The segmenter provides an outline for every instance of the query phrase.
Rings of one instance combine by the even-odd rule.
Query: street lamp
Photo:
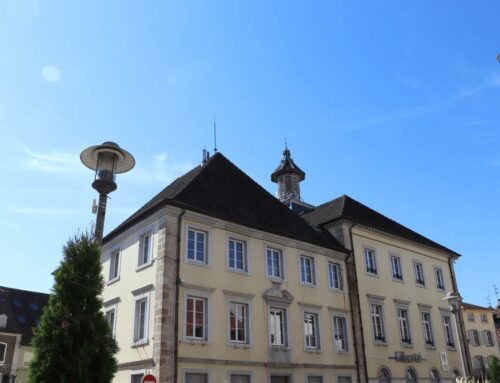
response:
[[[450,311],[453,315],[455,320],[455,324],[457,332],[459,352],[461,358],[462,370],[465,376],[469,375],[468,374],[468,369],[466,369],[466,365],[464,352],[462,350],[462,338],[460,329],[461,327],[459,324],[460,320],[459,316],[460,314],[459,303],[462,298],[458,293],[452,292],[447,292],[446,296],[442,300],[448,302]]]
[[[95,178],[92,187],[99,192],[99,199],[95,231],[95,239],[98,245],[102,243],[105,213],[108,194],[116,190],[117,186],[115,179],[117,174],[126,172],[132,169],[135,165],[135,159],[130,153],[123,149],[113,142],[107,141],[100,145],[92,146],[82,151],[80,158],[82,163],[89,168],[95,171]]]

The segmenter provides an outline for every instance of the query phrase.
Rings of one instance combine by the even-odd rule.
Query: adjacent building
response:
[[[500,350],[495,328],[494,315],[495,311],[490,307],[485,307],[463,302],[461,307],[461,311],[465,325],[472,363],[473,368],[472,375],[478,378],[482,378],[487,377],[489,363],[492,357],[495,356],[500,359]]]
[[[0,382],[5,383],[23,383],[27,382],[27,375],[29,363],[33,356],[31,341],[33,334],[32,328],[38,325],[43,309],[47,304],[49,295],[42,293],[16,289],[0,286]]]

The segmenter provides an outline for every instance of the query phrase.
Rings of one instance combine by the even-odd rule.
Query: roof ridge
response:
[[[48,293],[30,290],[21,289],[10,287],[4,286],[0,286],[0,292],[6,292],[15,291],[27,293],[38,294],[49,295],[52,293]]]

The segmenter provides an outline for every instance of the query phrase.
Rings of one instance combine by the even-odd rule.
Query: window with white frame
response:
[[[144,374],[142,373],[131,374],[131,383],[141,383],[144,376]]]
[[[143,343],[147,341],[148,331],[148,297],[146,296],[135,300],[134,322],[133,341],[135,343]]]
[[[376,258],[375,251],[371,249],[365,248],[364,251],[364,255],[366,270],[367,273],[376,275],[378,274],[377,269]]]
[[[228,269],[235,270],[244,272],[248,271],[246,251],[246,244],[244,241],[233,239],[228,239]]]
[[[271,248],[267,248],[266,252],[266,256],[267,272],[268,277],[284,279],[283,268],[283,258],[281,250]]]
[[[309,256],[301,255],[300,258],[300,279],[303,284],[315,285],[315,269],[314,258]]]
[[[412,343],[411,340],[408,310],[405,308],[397,308],[397,316],[399,328],[401,342],[404,344],[410,345]]]
[[[208,374],[206,373],[190,372],[186,372],[185,375],[185,383],[208,383]]]
[[[230,383],[251,383],[251,376],[250,374],[236,373],[231,373],[230,376]]]
[[[480,319],[481,323],[486,323],[488,322],[487,315],[488,314],[480,314]]]
[[[440,268],[436,268],[434,269],[435,275],[436,285],[437,289],[441,290],[445,290],[444,279],[442,270]]]
[[[421,286],[425,286],[425,282],[424,275],[423,267],[422,263],[418,262],[414,262],[413,265],[416,283],[416,284]]]
[[[447,347],[455,347],[452,329],[451,318],[447,315],[443,315],[442,318],[443,330],[446,343]]]
[[[333,325],[334,350],[337,352],[347,352],[349,348],[348,347],[347,327],[346,318],[338,315],[332,315]]]
[[[112,332],[112,335],[115,336],[116,313],[116,308],[115,306],[107,309],[106,308],[105,315],[105,319],[108,324],[109,325]]]
[[[474,356],[475,366],[476,369],[484,370],[485,369],[485,365],[483,356]]]
[[[208,247],[207,242],[208,233],[204,231],[188,228],[187,253],[187,259],[190,261],[206,264],[208,263]]]
[[[470,343],[474,346],[479,346],[480,344],[480,340],[478,331],[474,329],[468,331],[469,335],[469,339]]]
[[[476,321],[475,320],[474,317],[474,313],[470,312],[468,312],[467,315],[467,321],[472,322]]]
[[[249,343],[249,329],[248,320],[249,316],[248,311],[248,304],[244,303],[230,301],[229,304],[229,336],[230,342],[235,343],[241,343],[245,344]]]
[[[6,362],[5,361],[6,354],[7,348],[7,344],[5,343],[0,343],[0,363]]]
[[[329,287],[332,289],[339,290],[343,290],[343,278],[341,264],[329,262],[328,265],[328,275]]]
[[[401,261],[400,257],[396,256],[391,256],[390,259],[391,264],[392,278],[396,280],[402,281],[403,279],[401,263]]]
[[[152,259],[152,231],[147,231],[140,236],[139,243],[138,267],[150,263]]]
[[[108,281],[112,281],[118,279],[119,275],[120,267],[120,250],[114,250],[111,254],[110,259],[110,263],[109,276]]]
[[[369,306],[371,307],[372,331],[373,331],[374,340],[380,342],[386,342],[385,331],[383,313],[383,306],[380,304],[373,303]]]
[[[429,346],[434,346],[434,338],[431,321],[431,316],[429,312],[422,312],[421,315],[422,324],[424,339],[425,344]]]
[[[487,346],[493,346],[494,344],[493,338],[492,334],[490,330],[483,330],[482,333],[483,343]]]
[[[271,346],[287,346],[287,335],[286,314],[286,310],[279,308],[274,308],[270,307],[269,310],[269,330],[270,342]]]
[[[207,303],[207,298],[188,295],[186,299],[185,319],[185,333],[187,339],[208,340]]]
[[[318,313],[304,312],[303,315],[304,342],[305,349],[312,349],[316,350],[320,349],[319,336],[319,326]]]

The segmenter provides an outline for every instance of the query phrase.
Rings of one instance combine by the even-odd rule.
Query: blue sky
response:
[[[118,189],[108,203],[106,233],[174,179],[200,162],[202,147],[212,148],[212,120],[217,115],[218,147],[233,162],[273,194],[276,189],[269,176],[279,162],[286,137],[294,159],[307,174],[301,192],[306,201],[316,205],[345,193],[463,255],[455,267],[464,299],[485,306],[488,293],[494,303],[493,284],[500,286],[500,115],[500,78],[498,18],[500,4],[495,1],[359,1],[291,2],[287,1],[165,2],[82,1],[1,1],[0,6],[0,129],[3,145],[0,161],[3,182],[0,194],[1,285],[49,292],[52,282],[51,273],[60,262],[63,243],[78,230],[86,229],[94,218],[91,212],[93,174],[79,163],[79,153],[88,146],[112,139],[134,154],[138,163],[134,171],[118,177]]]

